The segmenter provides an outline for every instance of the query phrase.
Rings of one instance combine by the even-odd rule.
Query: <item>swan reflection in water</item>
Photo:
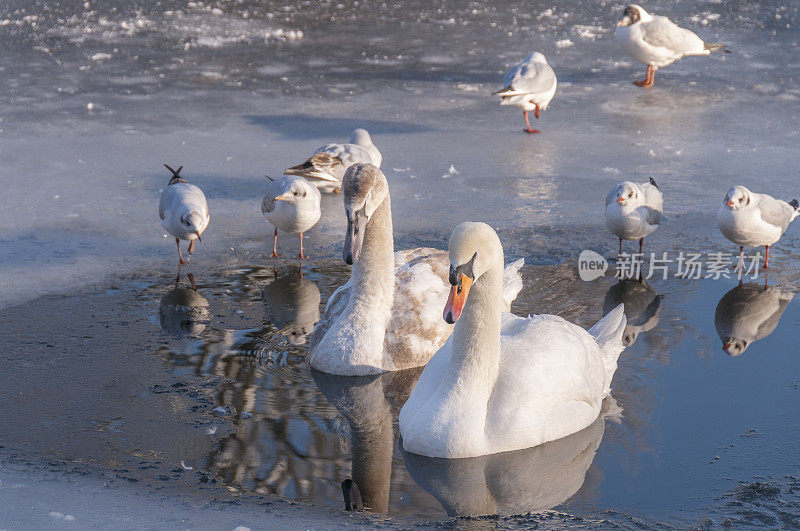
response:
[[[722,342],[722,349],[731,356],[737,356],[743,353],[751,343],[770,335],[777,327],[781,317],[789,303],[794,298],[794,293],[776,286],[765,287],[759,284],[745,284],[736,287],[727,292],[720,300],[715,310],[715,324],[716,330]]]
[[[621,303],[624,303],[624,310],[627,320],[627,324],[623,336],[623,344],[627,347],[634,344],[640,333],[649,331],[656,327],[659,321],[663,295],[659,295],[644,279],[623,279],[615,284],[608,290],[603,303],[603,316],[608,313]]]
[[[594,423],[580,431],[563,438],[532,448],[471,458],[453,459],[430,458],[403,451],[406,467],[414,480],[440,502],[449,516],[471,516],[497,514],[520,514],[551,509],[573,496],[581,487],[603,437],[606,419],[620,423],[622,412],[612,396],[605,399],[601,413]]]
[[[209,321],[210,315],[209,302],[197,292],[195,281],[193,273],[187,275],[191,284],[191,288],[180,288],[180,271],[175,282],[175,287],[164,295],[160,300],[159,314],[161,328],[179,338],[199,336],[205,329]]]
[[[354,492],[360,492],[364,509],[372,512],[384,514],[388,512],[396,422],[400,411],[414,387],[424,367],[367,376],[338,376],[311,369],[316,384],[326,398],[345,418],[350,427],[352,456],[352,477],[357,489],[343,485],[345,500]]]
[[[263,289],[262,298],[266,308],[266,317],[292,345],[300,345],[305,344],[307,337],[313,330],[314,326],[320,318],[320,292],[315,283],[303,277],[299,272],[291,271],[274,280]]]

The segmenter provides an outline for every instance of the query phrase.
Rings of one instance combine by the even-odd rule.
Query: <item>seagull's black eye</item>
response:
[[[190,222],[187,220],[184,222],[186,226],[190,226]]]
[[[632,198],[634,194],[632,193],[634,192],[630,192],[628,195],[628,197]]]

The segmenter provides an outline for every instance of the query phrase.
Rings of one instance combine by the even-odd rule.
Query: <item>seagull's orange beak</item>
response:
[[[726,207],[727,206],[729,207],[734,205],[734,202],[731,200],[730,200],[726,203]]]
[[[282,194],[274,198],[275,201],[287,201],[290,199],[291,195],[292,194],[286,193],[284,194]]]
[[[465,305],[471,285],[474,281],[468,275],[460,274],[458,285],[451,287],[450,294],[443,313],[443,317],[446,322],[452,324],[459,319]]]
[[[621,197],[618,197],[616,201],[619,203],[623,203],[624,201],[624,197],[620,196]]]

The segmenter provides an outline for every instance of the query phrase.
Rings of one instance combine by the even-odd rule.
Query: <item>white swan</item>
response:
[[[467,222],[455,227],[450,240],[450,282],[453,286],[445,311],[445,319],[456,324],[453,334],[426,366],[417,385],[402,410],[399,419],[403,447],[406,451],[430,457],[465,458],[532,447],[576,432],[591,424],[600,412],[603,399],[608,394],[619,354],[623,349],[622,336],[626,323],[623,304],[617,307],[588,331],[557,316],[545,315],[522,318],[503,312],[502,294],[503,272],[503,249],[495,232],[487,224]]]
[[[342,184],[344,204],[348,222],[344,251],[344,261],[353,265],[350,280],[334,292],[328,300],[324,314],[310,338],[309,364],[322,372],[341,375],[356,376],[410,368],[425,365],[451,334],[453,327],[441,319],[441,310],[447,298],[448,257],[445,251],[428,248],[418,248],[394,253],[391,208],[388,183],[383,173],[372,164],[356,164],[347,169]],[[520,260],[508,266],[507,306],[515,298],[522,286],[518,271],[524,262]]]

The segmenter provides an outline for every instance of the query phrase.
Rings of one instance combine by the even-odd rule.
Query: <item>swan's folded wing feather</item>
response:
[[[517,297],[523,287],[523,280],[520,271],[524,264],[524,257],[506,265],[504,270],[503,297],[506,311],[510,311],[511,304]]]
[[[504,313],[501,334],[501,370],[490,399],[491,408],[487,425],[494,426],[495,431],[491,436],[514,446],[514,440],[528,440],[540,436],[539,443],[560,438],[590,424],[597,416],[602,402],[605,374],[602,358],[596,343],[586,330],[557,316],[546,315],[523,318]],[[520,392],[521,388],[535,390],[528,394]]]
[[[329,298],[326,304],[324,313],[321,319],[317,322],[313,331],[309,338],[309,345],[312,349],[320,342],[331,325],[337,321],[346,307],[348,303],[350,295],[351,279],[348,282],[336,289]]]
[[[452,326],[443,321],[442,314],[449,292],[449,260],[447,252],[428,248],[419,248],[395,253],[396,266],[394,303],[392,313],[392,318],[387,326],[384,345],[387,351],[398,368],[422,365],[440,348],[452,331]]]

